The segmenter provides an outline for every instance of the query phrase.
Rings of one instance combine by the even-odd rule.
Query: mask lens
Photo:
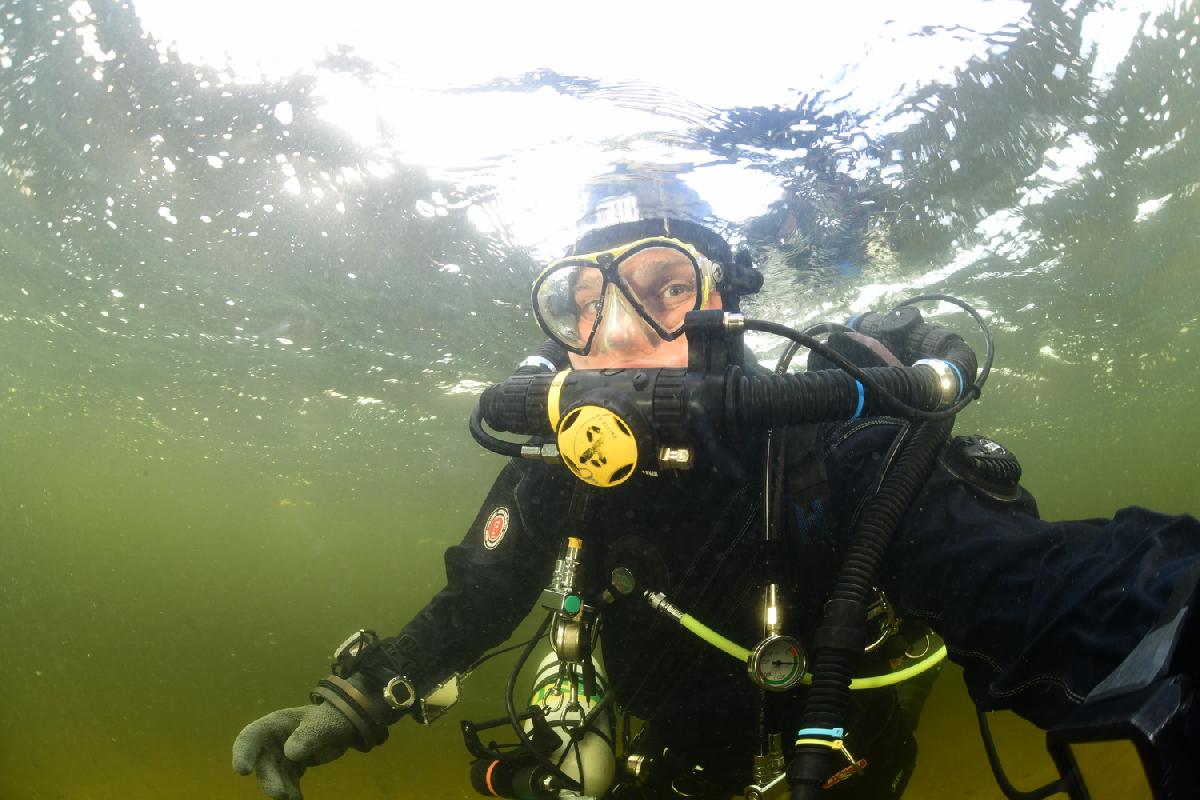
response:
[[[638,250],[621,260],[618,265],[618,273],[621,283],[640,307],[644,315],[669,335],[681,331],[686,313],[698,309],[704,299],[700,297],[703,287],[701,272],[697,262],[687,253],[671,247],[654,246]]]
[[[540,316],[547,333],[569,348],[582,351],[590,340],[602,309],[605,286],[604,274],[599,268],[566,264],[551,270],[542,277],[534,295],[535,308]]]

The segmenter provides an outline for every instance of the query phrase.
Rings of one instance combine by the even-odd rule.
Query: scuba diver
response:
[[[912,472],[905,450],[929,427],[864,406],[862,383],[854,420],[729,432],[728,425],[692,421],[690,434],[703,445],[685,452],[662,448],[650,466],[615,446],[625,426],[556,406],[572,375],[628,380],[632,386],[700,370],[711,375],[770,375],[744,349],[741,332],[709,337],[684,319],[703,311],[727,319],[763,281],[749,259],[709,228],[687,219],[659,216],[606,223],[586,233],[535,281],[532,306],[548,341],[517,370],[522,387],[547,386],[548,395],[484,394],[494,411],[505,404],[556,418],[560,444],[534,443],[504,467],[463,540],[446,551],[447,585],[394,637],[359,630],[337,648],[333,673],[317,682],[309,705],[275,711],[244,727],[233,745],[233,766],[273,798],[297,800],[304,769],[383,744],[391,725],[407,717],[431,723],[485,652],[504,643],[538,603],[551,611],[541,629],[553,642],[538,700],[527,710],[512,700],[515,669],[505,710],[520,741],[511,752],[478,737],[487,726],[462,723],[476,762],[471,780],[483,794],[515,797],[714,798],[778,796],[786,763],[788,780],[831,798],[900,798],[916,760],[915,723],[932,680],[941,637],[981,710],[1011,709],[1044,728],[1063,720],[1157,627],[1166,609],[1188,607],[1200,560],[1200,523],[1130,507],[1109,520],[1042,522],[1011,452],[982,436],[956,437],[939,421],[924,471]],[[835,327],[822,354],[810,354],[808,372],[835,377],[843,360],[861,368],[899,369],[935,350],[974,374],[974,359],[957,336],[923,321],[911,305]],[[863,527],[905,470],[913,473],[906,502],[888,511],[895,529],[863,587],[870,599],[856,607],[869,626],[836,621],[849,602],[838,591],[853,532]],[[850,678],[912,671],[917,677],[850,692],[847,701],[831,700],[817,664]],[[554,711],[566,702],[588,723],[560,738]],[[836,705],[839,724],[814,724],[805,716]],[[581,741],[598,740],[608,759],[593,767]],[[569,427],[581,450],[568,459],[561,430]],[[607,390],[602,406],[625,409],[620,392]],[[817,677],[802,685],[807,660]],[[810,750],[822,758],[793,766]]]

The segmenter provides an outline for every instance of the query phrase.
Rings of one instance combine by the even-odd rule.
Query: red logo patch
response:
[[[498,545],[505,535],[509,526],[510,515],[508,509],[504,507],[498,507],[492,512],[484,526],[484,544],[487,549],[493,549]]]

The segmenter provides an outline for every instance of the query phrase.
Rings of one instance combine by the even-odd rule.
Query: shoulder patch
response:
[[[484,526],[484,546],[490,550],[496,548],[504,537],[509,527],[510,513],[506,507],[501,506],[493,510],[489,516]]]

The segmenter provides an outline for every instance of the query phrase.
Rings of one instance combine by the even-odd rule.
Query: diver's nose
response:
[[[599,333],[601,348],[607,352],[618,351],[637,351],[653,349],[657,342],[658,336],[654,331],[629,304],[625,297],[614,287],[610,287],[611,294],[607,299]]]

